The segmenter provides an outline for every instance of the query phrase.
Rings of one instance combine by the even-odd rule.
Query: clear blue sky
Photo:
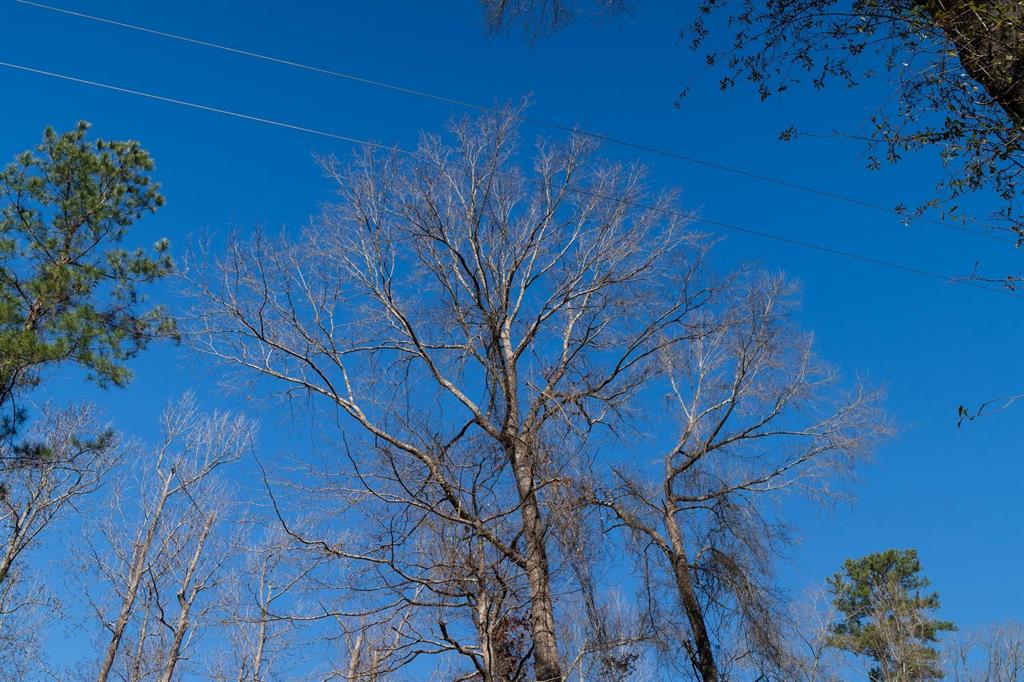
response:
[[[532,96],[532,115],[891,205],[926,200],[938,167],[930,155],[875,174],[864,169],[864,150],[855,143],[811,138],[781,144],[776,134],[793,122],[817,131],[861,129],[885,89],[801,91],[762,104],[749,88],[721,94],[713,76],[697,80],[680,110],[672,106],[677,92],[702,62],[676,42],[685,17],[672,3],[646,2],[630,20],[576,26],[531,47],[517,35],[487,39],[477,2],[371,2],[242,3],[213,0],[161,3],[65,0],[62,6],[486,104]],[[1024,611],[1024,515],[1022,509],[1024,406],[957,429],[956,405],[1024,391],[1024,300],[973,290],[743,235],[725,233],[719,262],[755,261],[787,272],[804,283],[801,323],[816,333],[820,354],[843,369],[889,387],[888,409],[902,429],[863,471],[855,505],[796,518],[803,541],[782,573],[792,586],[816,582],[837,569],[844,558],[892,547],[916,547],[944,603],[943,614],[965,627],[1019,617]],[[348,153],[351,147],[322,138],[0,68],[0,159],[35,144],[45,124],[65,129],[86,118],[100,137],[139,139],[154,156],[168,206],[139,225],[138,234],[146,243],[166,235],[180,251],[197,232],[255,225],[297,227],[328,197],[328,185],[312,162],[313,153]],[[0,0],[0,59],[361,138],[409,146],[422,129],[438,130],[455,107],[90,22]],[[682,205],[713,218],[943,273],[967,274],[977,261],[990,273],[1020,272],[1020,255],[1013,247],[924,224],[905,227],[891,216],[669,159],[643,155],[657,184],[682,187]],[[71,375],[47,389],[54,398],[91,397],[107,408],[120,428],[146,436],[167,398],[194,387],[209,406],[219,400],[204,362],[179,349],[162,347],[134,362],[137,380],[123,392],[95,393]],[[638,152],[607,146],[607,155],[632,160]],[[526,128],[527,137],[546,131]]]

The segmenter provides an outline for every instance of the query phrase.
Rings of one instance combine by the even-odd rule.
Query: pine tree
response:
[[[23,153],[0,172],[0,409],[4,439],[9,445],[26,414],[17,399],[40,382],[46,369],[65,364],[79,365],[101,386],[124,386],[131,377],[125,363],[159,335],[176,335],[173,321],[161,306],[147,307],[142,288],[169,274],[172,268],[167,239],[158,240],[152,249],[126,249],[122,244],[131,226],[143,215],[154,211],[164,203],[157,184],[150,180],[153,161],[136,141],[87,141],[88,124],[82,121],[74,130],[60,134],[48,128],[40,145]]]
[[[845,618],[832,625],[829,643],[836,648],[873,659],[875,663],[869,674],[870,680],[878,682],[914,682],[940,679],[944,676],[938,664],[939,652],[932,646],[940,632],[955,630],[954,623],[932,619],[929,614],[939,608],[938,593],[924,593],[931,583],[921,573],[921,566],[915,550],[890,550],[844,561],[844,571],[828,578],[828,587],[833,596],[833,605]]]

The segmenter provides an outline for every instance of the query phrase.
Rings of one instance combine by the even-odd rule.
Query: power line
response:
[[[625,199],[600,194],[581,187],[568,187],[570,191],[620,203],[642,209],[653,210],[680,218],[811,250],[924,277],[1018,298],[1023,296],[1009,290],[913,267],[764,231],[715,220]],[[416,152],[363,139],[212,106],[138,90],[13,63],[0,61],[0,67],[52,78],[194,109],[328,138],[353,144],[414,156],[420,156]]]
[[[355,74],[317,66],[178,34],[172,33],[28,0],[15,0],[20,4],[183,42],[325,75],[409,95],[483,112],[495,112],[494,108],[464,100],[361,76]],[[522,121],[538,126],[584,136],[600,141],[705,167],[874,210],[905,219],[904,215],[896,209],[855,197],[817,188],[716,162],[691,156],[660,147],[587,130],[552,121],[524,116]],[[1017,245],[1017,240],[998,236],[985,231],[922,216],[918,221],[992,240]]]
[[[18,3],[118,27],[133,30],[265,61],[360,83],[389,90],[481,111],[492,111],[490,107],[386,82],[362,77],[357,75],[280,58],[194,38],[75,11],[26,0],[14,0]]]
[[[132,95],[200,110],[239,118],[260,123],[330,138],[341,141],[383,149],[392,149],[384,145],[374,142],[274,120],[183,100],[123,87],[12,63],[0,61],[0,66],[71,82],[87,85],[125,94]]]

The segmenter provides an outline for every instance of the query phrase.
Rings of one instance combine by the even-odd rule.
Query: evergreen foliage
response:
[[[829,642],[834,647],[873,659],[876,665],[869,671],[869,679],[878,682],[915,682],[942,678],[938,652],[933,646],[940,632],[956,630],[952,622],[931,619],[929,613],[939,608],[938,593],[924,593],[931,583],[921,573],[921,566],[915,550],[899,550],[891,549],[858,559],[844,561],[844,571],[828,578],[828,587],[833,596],[833,605],[844,618],[832,626]]]
[[[164,201],[149,175],[155,164],[136,141],[87,141],[88,123],[80,122],[74,130],[60,134],[48,127],[40,146],[20,154],[0,174],[0,405],[3,417],[0,434],[10,441],[26,416],[16,399],[41,381],[45,369],[70,362],[81,367],[101,386],[124,386],[132,377],[125,363],[158,336],[176,336],[174,323],[162,306],[147,306],[142,288],[172,272],[167,239],[158,240],[151,250],[122,246],[129,230],[143,214],[154,212]]]

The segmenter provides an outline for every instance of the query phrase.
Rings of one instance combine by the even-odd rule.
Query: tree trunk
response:
[[[345,678],[346,682],[355,682],[359,681],[362,656],[362,651],[364,639],[363,634],[359,634],[349,653],[349,660],[348,667]]]
[[[261,586],[260,622],[258,626],[257,641],[252,663],[252,682],[261,682],[261,677],[262,663],[267,640],[267,623],[269,616],[266,605],[263,601],[264,598],[262,593],[263,587]]]
[[[2,557],[0,557],[0,585],[7,579],[17,551],[17,542],[20,528],[15,528],[11,538]]]
[[[689,652],[692,664],[704,682],[718,682],[719,676],[710,639],[707,630],[704,615],[694,591],[683,536],[672,512],[667,512],[665,521],[671,545],[670,559],[680,602],[688,618],[693,639],[693,647]]]
[[[497,679],[496,670],[497,669],[494,642],[494,626],[492,621],[491,602],[485,588],[483,581],[481,581],[481,591],[475,606],[474,621],[478,632],[481,663],[484,672],[481,682],[491,682]]]
[[[117,656],[124,633],[132,614],[134,605],[146,566],[147,559],[168,497],[174,474],[173,468],[164,477],[156,508],[153,512],[143,540],[134,546],[131,566],[126,581],[125,592],[117,619],[111,627],[111,638],[104,656],[96,682],[107,682]]]
[[[525,448],[517,445],[512,449],[512,461],[520,499],[524,541],[526,550],[525,561],[531,596],[531,624],[533,645],[534,671],[537,682],[562,682],[564,678],[561,669],[558,653],[550,581],[550,576],[543,525],[538,502],[535,492],[533,468]]]
[[[160,682],[171,682],[177,663],[181,658],[183,641],[190,625],[190,616],[193,603],[202,585],[192,586],[193,580],[214,522],[217,516],[211,513],[206,516],[202,530],[196,543],[196,547],[185,574],[177,597],[179,604],[179,617],[174,630],[173,640],[168,650],[163,673],[160,678]]]

